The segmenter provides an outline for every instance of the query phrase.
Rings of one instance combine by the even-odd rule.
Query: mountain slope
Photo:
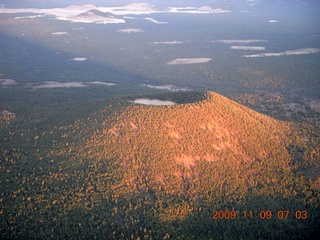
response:
[[[118,18],[114,15],[115,14],[102,12],[96,9],[93,9],[88,11],[72,17],[70,19],[74,22],[93,23],[122,23],[126,22],[122,19],[120,18]]]
[[[215,93],[207,93],[206,100],[197,103],[164,107],[160,107],[137,105],[130,105],[119,117],[114,125],[91,137],[95,144],[88,143],[86,150],[106,147],[103,152],[97,151],[96,159],[103,154],[117,159],[126,173],[122,184],[132,191],[146,191],[150,188],[161,189],[171,194],[182,194],[192,198],[201,197],[207,198],[206,194],[211,191],[207,185],[203,185],[203,181],[208,181],[209,186],[218,185],[224,182],[234,181],[250,187],[256,186],[260,181],[252,179],[254,175],[261,176],[266,176],[266,171],[271,171],[279,168],[290,171],[291,158],[286,148],[286,135],[289,131],[289,125],[257,113]],[[231,165],[229,180],[219,173],[220,165]],[[255,166],[259,169],[250,170],[247,174],[241,173],[247,166]],[[193,188],[185,187],[192,182]],[[261,181],[265,181],[270,177],[263,177]],[[209,174],[208,169],[214,171]]]
[[[305,156],[295,159],[297,154],[292,150],[302,146],[298,135],[291,124],[279,121],[253,111],[222,96],[212,92],[196,95],[190,92],[162,95],[163,100],[188,103],[169,106],[150,106],[134,104],[126,99],[117,99],[101,103],[80,119],[69,125],[57,127],[49,131],[30,137],[27,132],[12,134],[5,140],[20,143],[16,147],[2,150],[4,179],[0,204],[2,220],[0,231],[2,238],[14,238],[29,237],[46,238],[56,236],[63,238],[91,238],[126,239],[130,238],[161,239],[207,239],[211,238],[226,239],[252,239],[263,238],[274,239],[311,238],[318,234],[319,214],[319,192],[298,168],[294,160],[305,161]],[[226,211],[235,210],[237,215],[235,219],[226,218]],[[285,210],[291,211],[288,218],[280,219],[278,213]],[[222,214],[214,220],[215,210]],[[15,224],[12,229],[11,222]]]

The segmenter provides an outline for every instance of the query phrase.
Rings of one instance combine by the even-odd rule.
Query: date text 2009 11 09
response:
[[[293,211],[287,210],[279,210],[275,212],[273,212],[270,210],[262,210],[254,212],[255,211],[249,210],[238,211],[234,210],[214,210],[213,213],[212,218],[216,220],[229,219],[233,220],[236,219],[268,219],[266,220],[275,219],[289,219],[306,220],[308,217],[308,212],[305,210],[297,210]]]

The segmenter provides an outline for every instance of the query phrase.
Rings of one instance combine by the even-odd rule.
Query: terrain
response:
[[[71,2],[47,1],[3,1],[0,9],[0,239],[315,239],[319,238],[320,160],[320,54],[318,1],[312,1],[235,1],[196,2],[192,1],[134,3],[130,1],[105,2],[93,1],[88,5],[75,0]]]
[[[2,151],[2,176],[3,190],[1,194],[2,224],[1,234],[3,238],[52,238],[58,236],[62,238],[89,238],[107,236],[111,238],[181,238],[185,239],[230,238],[312,238],[318,234],[319,214],[319,178],[315,179],[305,175],[304,170],[318,168],[319,150],[319,136],[306,127],[304,132],[295,124],[274,119],[256,112],[213,92],[202,93],[186,92],[152,95],[160,99],[169,99],[179,104],[171,106],[150,106],[131,103],[131,99],[127,97],[95,104],[91,112],[71,124],[56,126],[46,130],[11,130],[1,139]],[[212,218],[215,211],[237,211],[237,219]],[[290,215],[284,219],[279,219],[277,211],[290,210]],[[272,211],[272,218],[261,219],[261,211]],[[297,219],[296,211],[307,211],[307,217]],[[253,217],[244,217],[243,211],[253,211]]]

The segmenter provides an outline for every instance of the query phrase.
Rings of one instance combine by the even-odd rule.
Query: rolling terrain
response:
[[[82,118],[71,121],[66,125],[57,125],[45,130],[25,130],[14,127],[16,118],[6,116],[6,121],[2,121],[1,155],[3,159],[1,166],[1,231],[1,238],[52,238],[56,236],[63,238],[83,238],[134,239],[138,238],[153,239],[167,238],[180,239],[236,238],[289,239],[311,238],[319,234],[317,227],[319,223],[319,178],[308,178],[303,170],[316,168],[320,153],[316,151],[319,137],[307,129],[303,134],[297,124],[273,119],[250,109],[216,93],[178,92],[150,96],[154,98],[173,101],[179,104],[171,106],[151,106],[130,103],[134,98],[120,97],[82,107]],[[235,219],[226,216],[214,219],[214,211],[236,211]],[[279,218],[279,211],[290,211],[287,217]]]
[[[137,3],[131,0],[108,1],[94,0],[87,4],[81,0],[64,1],[60,0],[33,1],[21,0],[0,2],[0,239],[319,239],[320,211],[320,67],[319,1],[264,1],[252,0],[230,1],[223,0],[209,1],[149,1]]]

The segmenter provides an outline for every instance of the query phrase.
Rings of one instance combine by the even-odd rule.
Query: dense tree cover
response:
[[[319,159],[319,129],[306,124],[297,124],[279,121],[258,113],[217,94],[212,93],[202,94],[189,93],[194,103],[163,107],[135,105],[123,98],[105,101],[91,106],[90,111],[82,111],[82,118],[54,125],[46,129],[24,129],[16,127],[14,121],[1,130],[1,160],[0,233],[2,239],[32,239],[36,238],[81,239],[235,239],[290,239],[313,238],[319,233],[319,189],[315,172],[312,179],[305,174],[307,170],[315,167]],[[237,219],[213,219],[213,210],[237,211]],[[290,218],[278,219],[278,210],[290,210]],[[261,211],[273,211],[272,219],[262,219]],[[188,93],[174,93],[170,98],[176,100],[180,96],[187,97]],[[242,211],[252,211],[253,219],[248,214],[245,219]],[[302,210],[307,211],[308,218],[303,219],[301,215]]]
[[[11,121],[15,119],[15,114],[10,112],[7,110],[2,110],[4,111],[0,112],[0,128],[9,125]]]
[[[320,115],[319,111],[312,107],[312,100],[305,97],[304,98],[300,98],[295,95],[291,96],[286,95],[282,94],[261,91],[252,93],[238,94],[233,95],[232,98],[238,102],[255,110],[281,120],[291,121],[298,122],[309,122],[311,126],[318,125],[320,120]],[[313,101],[318,105],[319,105],[319,101]]]

